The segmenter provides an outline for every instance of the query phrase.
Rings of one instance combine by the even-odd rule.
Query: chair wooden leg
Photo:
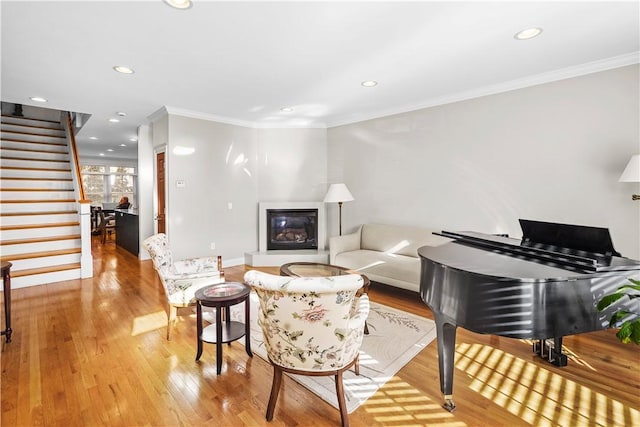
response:
[[[273,364],[274,371],[273,376],[272,387],[269,401],[267,409],[266,420],[268,421],[272,421],[275,411],[275,407],[280,389],[282,380],[282,372],[281,368]]]
[[[171,336],[172,330],[175,325],[177,318],[177,310],[176,306],[168,305],[168,309],[167,316],[168,314],[167,336],[167,340],[171,340]]]
[[[355,362],[354,367],[355,374],[359,376],[360,375],[359,368],[359,354],[356,358]]]
[[[343,371],[338,371],[335,377],[336,390],[339,407],[340,414],[341,418],[341,423],[342,427],[348,427],[349,425],[348,413],[347,412],[344,393],[343,380],[343,374],[342,376]]]

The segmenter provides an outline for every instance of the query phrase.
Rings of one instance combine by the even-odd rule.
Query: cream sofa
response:
[[[336,265],[355,270],[364,274],[371,280],[416,292],[419,292],[420,272],[420,260],[416,250],[424,245],[435,246],[451,241],[449,239],[432,234],[434,230],[403,226],[376,224],[363,224],[355,233],[330,238],[330,263]]]

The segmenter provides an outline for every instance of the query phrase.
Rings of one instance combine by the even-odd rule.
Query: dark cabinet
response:
[[[115,212],[116,228],[116,245],[125,249],[136,256],[138,256],[139,250],[139,219],[136,211],[116,210]]]

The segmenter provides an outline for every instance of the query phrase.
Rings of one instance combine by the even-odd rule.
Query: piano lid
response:
[[[476,247],[531,261],[568,269],[575,271],[592,272],[635,270],[640,266],[640,262],[622,257],[614,250],[608,229],[602,228],[550,223],[527,220],[520,220],[523,231],[523,240],[474,232],[457,232],[443,231],[437,234],[454,239],[458,243]]]

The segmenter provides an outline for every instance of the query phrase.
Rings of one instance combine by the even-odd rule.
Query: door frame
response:
[[[159,231],[158,226],[159,199],[158,194],[158,173],[157,162],[159,154],[164,154],[164,162],[165,166],[164,181],[165,209],[164,214],[165,229],[164,233],[168,235],[169,228],[169,224],[168,220],[169,216],[169,212],[167,200],[168,196],[168,168],[169,156],[167,156],[167,146],[163,145],[154,149],[153,172],[154,173],[153,196],[153,206],[154,212],[153,216],[154,220],[154,232],[156,235]]]

